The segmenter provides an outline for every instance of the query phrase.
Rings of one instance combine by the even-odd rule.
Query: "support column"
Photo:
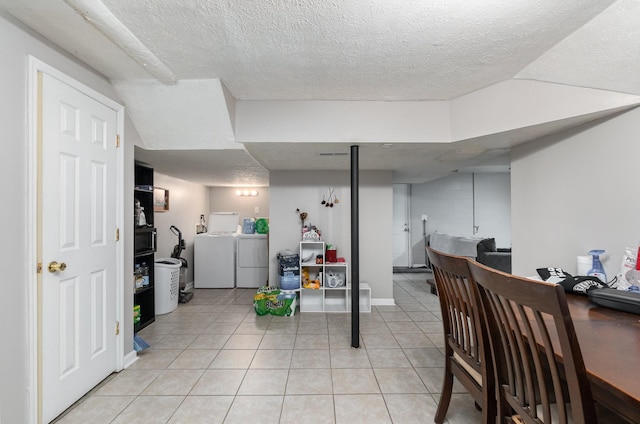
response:
[[[352,264],[351,269],[351,327],[352,339],[351,346],[354,348],[359,348],[359,338],[360,334],[359,325],[359,182],[358,178],[359,174],[359,169],[358,146],[355,145],[351,147],[351,260]]]

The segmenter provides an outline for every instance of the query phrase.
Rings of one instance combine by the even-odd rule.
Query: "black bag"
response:
[[[608,286],[602,282],[599,278],[591,276],[571,276],[559,282],[558,284],[562,285],[565,290],[565,292],[583,295],[588,295],[592,291],[596,289],[601,289],[608,288]]]
[[[567,293],[586,295],[592,290],[597,289],[608,288],[608,286],[597,277],[589,276],[573,276],[567,272],[560,268],[539,268],[537,271],[539,275],[543,280],[561,285]]]

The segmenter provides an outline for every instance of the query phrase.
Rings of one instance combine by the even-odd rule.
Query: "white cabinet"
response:
[[[325,244],[321,241],[301,241],[300,246],[300,312],[349,312],[351,308],[351,285],[349,279],[349,271],[348,264],[344,262],[325,263]],[[366,284],[360,284],[360,312],[370,312],[371,308],[370,295],[370,287]],[[304,281],[307,275],[312,284],[309,286],[315,288],[305,288]]]

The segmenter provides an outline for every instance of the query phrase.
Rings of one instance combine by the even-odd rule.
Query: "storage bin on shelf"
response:
[[[327,248],[325,252],[325,256],[327,264],[328,263],[332,263],[337,262],[337,250],[335,249],[331,249]]]

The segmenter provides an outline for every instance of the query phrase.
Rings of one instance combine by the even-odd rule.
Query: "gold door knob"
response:
[[[56,262],[57,261],[53,261],[48,264],[48,268],[49,272],[54,273],[54,272],[63,271],[66,269],[66,265],[64,262],[60,263]]]

